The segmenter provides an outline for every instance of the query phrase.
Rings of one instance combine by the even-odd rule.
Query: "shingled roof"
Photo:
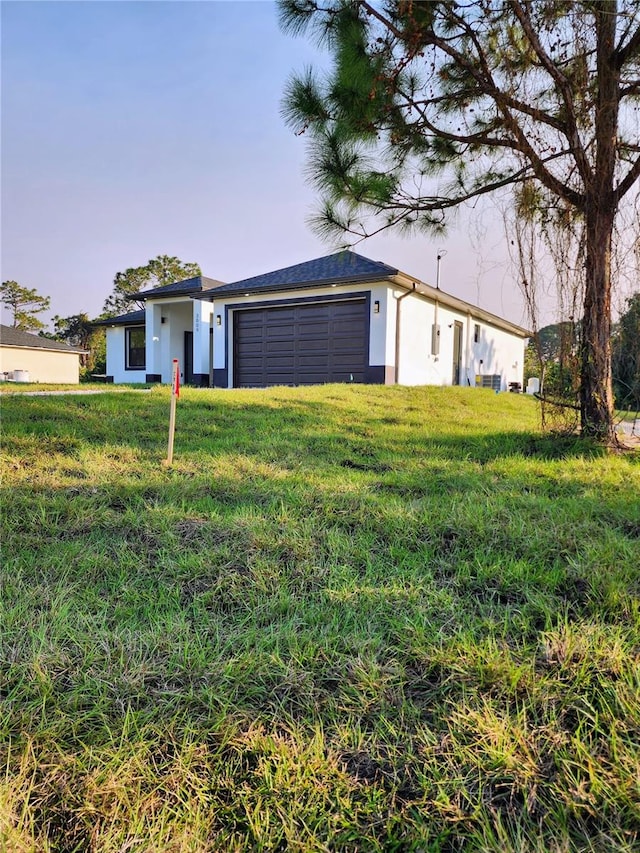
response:
[[[100,320],[94,321],[94,325],[116,326],[119,325],[145,325],[146,312],[144,308],[138,310],[114,317]]]
[[[189,295],[215,288],[225,283],[202,276],[196,276],[191,278],[132,294],[127,298],[134,299],[142,299],[169,296]]]
[[[343,283],[376,281],[386,279],[397,274],[398,270],[381,262],[374,261],[348,250],[340,252],[246,279],[216,287],[215,297],[232,294],[244,294],[274,291],[282,291]],[[195,298],[209,298],[209,294],[202,294]]]
[[[82,354],[87,352],[80,348],[72,347],[65,343],[23,331],[11,326],[0,325],[0,345],[10,347],[37,349]]]

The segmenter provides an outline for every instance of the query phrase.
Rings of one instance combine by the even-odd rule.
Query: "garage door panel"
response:
[[[321,323],[317,321],[313,322],[308,322],[305,320],[301,320],[298,324],[298,335],[304,337],[322,337],[326,338],[329,334],[331,330],[328,322]]]
[[[356,330],[363,332],[365,328],[365,323],[358,318],[354,318],[352,321],[345,318],[340,319],[334,319],[332,322],[330,331],[334,334],[342,335],[343,334],[352,334]]]
[[[269,375],[283,374],[290,372],[290,362],[287,360],[277,360],[271,361],[271,360],[264,365],[263,366],[263,372],[268,372]]]
[[[292,356],[295,352],[295,349],[293,341],[265,341],[262,349],[265,354],[273,353],[286,353]]]
[[[290,339],[293,335],[293,324],[288,323],[284,324],[276,321],[270,322],[266,318],[262,328],[262,336],[267,339],[276,339],[280,338],[285,339]]]
[[[348,374],[360,374],[364,377],[364,369],[359,370],[347,362],[340,363],[334,364],[333,369],[336,373],[344,372]]]
[[[271,377],[269,384],[272,385],[297,385],[298,383],[293,381],[293,374],[288,370],[275,370],[268,375]],[[264,386],[264,382],[262,385],[258,385],[258,387],[263,388]]]
[[[297,305],[288,308],[268,307],[234,312],[234,387],[261,387],[278,384],[301,385],[329,382],[363,382],[365,366],[367,362],[367,336],[368,320],[367,301],[363,299]]]
[[[332,323],[341,322],[361,322],[365,317],[365,313],[362,311],[352,309],[350,310],[332,312],[330,316]]]
[[[270,308],[257,309],[254,313],[260,316],[264,319],[267,314],[273,321],[277,321],[284,324],[288,323],[293,324],[296,318],[296,307],[290,307],[288,308],[282,307]]]
[[[308,354],[313,353],[319,355],[326,354],[327,350],[327,338],[322,340],[304,340],[304,345],[302,351]],[[300,347],[296,350],[300,353]]]
[[[242,351],[250,355],[254,353],[257,355],[262,355],[264,348],[264,343],[262,339],[256,340],[246,340],[246,338],[242,338]]]
[[[287,353],[272,353],[264,356],[264,364],[267,369],[273,366],[289,367],[294,363],[296,359],[295,355],[293,356]]]
[[[240,316],[238,319],[238,326],[247,333],[261,334],[262,332],[263,319],[259,316],[247,318]]]
[[[250,370],[261,370],[263,366],[263,361],[264,361],[262,357],[248,357],[243,360],[244,368]]]
[[[330,363],[330,358],[326,356],[319,358],[312,355],[300,355],[296,360],[296,367],[306,370],[308,372],[312,370],[319,373],[326,371],[329,367]]]
[[[361,349],[361,339],[357,337],[350,339],[342,339],[336,338],[334,341],[334,345],[332,349],[333,352],[359,352]]]
[[[335,382],[354,384],[360,384],[364,383],[364,371],[345,371],[343,372],[337,372]]]
[[[330,314],[331,308],[335,303],[328,304],[326,303],[319,303],[315,305],[300,305],[295,307],[296,319],[300,319],[300,316],[303,315],[311,321],[316,319],[325,320]]]
[[[252,326],[257,322],[261,322],[260,317],[260,312],[243,312],[237,315],[237,321],[238,325],[247,326]]]

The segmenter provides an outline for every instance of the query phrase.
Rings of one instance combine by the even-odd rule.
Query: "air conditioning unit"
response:
[[[476,387],[493,389],[495,391],[500,391],[501,387],[501,374],[477,374],[475,378]]]

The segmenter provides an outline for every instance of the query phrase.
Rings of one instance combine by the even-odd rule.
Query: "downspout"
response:
[[[209,387],[214,388],[214,353],[215,349],[214,340],[215,315],[213,302],[211,302],[212,306],[212,310],[209,321],[208,347],[209,369]]]
[[[395,384],[399,384],[400,352],[400,302],[408,296],[415,292],[416,288],[416,283],[413,281],[412,290],[408,290],[396,299],[396,317],[395,340]]]
[[[439,304],[437,296],[436,296],[434,304],[434,320],[432,332],[431,355],[434,356],[434,361],[439,361],[440,343],[440,335],[438,321],[438,312]]]
[[[471,313],[467,311],[466,345],[466,351],[465,356],[467,385],[471,387],[471,374],[470,370],[471,364],[471,326],[472,320]],[[475,385],[475,378],[474,383]]]
[[[438,311],[439,305],[438,298],[436,295],[434,305],[434,321],[432,326],[431,347],[431,354],[436,362],[439,361],[440,345],[440,332],[438,322]],[[440,291],[440,267],[442,258],[447,254],[447,251],[440,249],[437,254],[436,290]]]

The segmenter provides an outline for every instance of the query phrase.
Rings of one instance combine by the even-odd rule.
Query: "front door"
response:
[[[461,385],[461,380],[462,346],[463,325],[460,321],[455,321],[454,325],[453,354],[453,385]]]
[[[193,384],[193,331],[184,331],[184,367],[183,378],[184,384]]]

